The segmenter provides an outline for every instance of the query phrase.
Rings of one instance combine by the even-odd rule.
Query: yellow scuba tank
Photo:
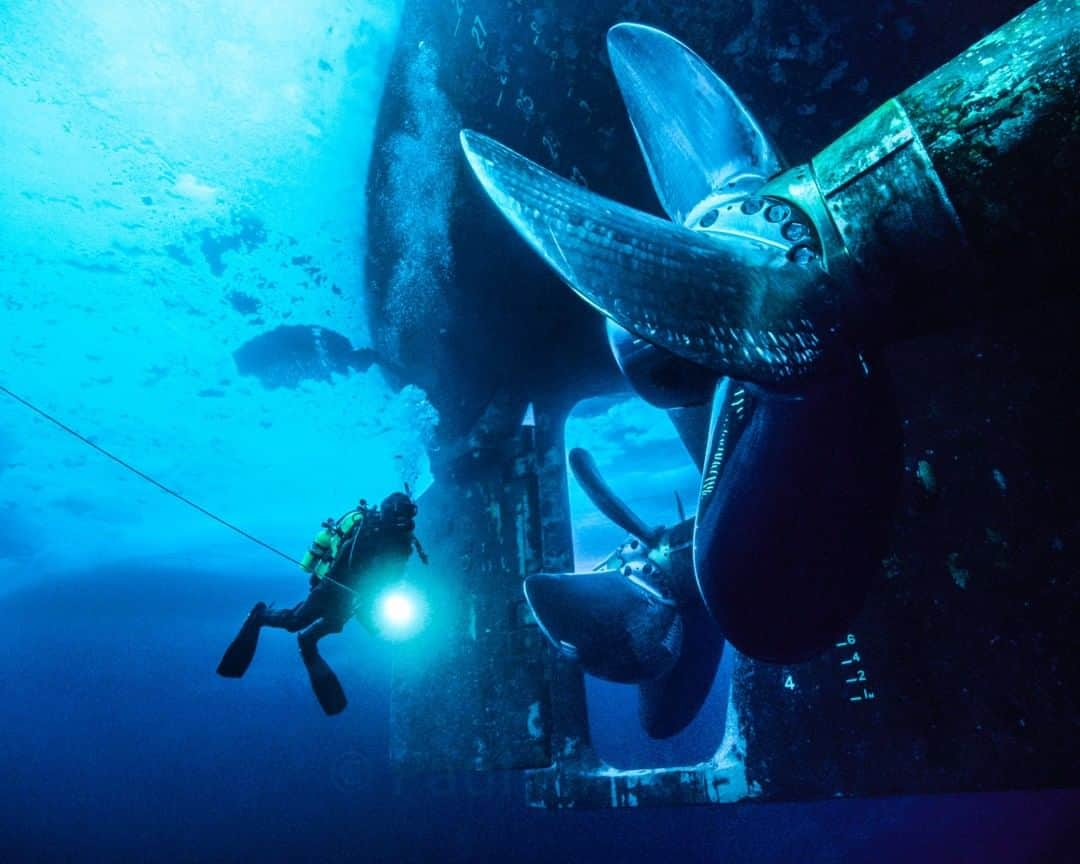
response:
[[[300,567],[320,580],[326,577],[337,558],[343,542],[366,517],[368,508],[365,501],[361,500],[357,509],[349,511],[335,521],[329,518],[325,520],[319,532],[315,535],[310,548],[301,560]]]
[[[328,518],[322,525],[321,529],[315,536],[309,549],[302,558],[300,565],[302,569],[314,575],[320,564],[333,561],[334,555],[332,550],[335,524],[333,519]]]

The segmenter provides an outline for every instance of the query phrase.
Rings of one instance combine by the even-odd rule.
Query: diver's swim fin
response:
[[[319,653],[314,645],[307,645],[301,635],[299,642],[301,655],[308,673],[312,688],[319,703],[325,713],[332,716],[341,713],[347,705],[347,700],[339,679]]]
[[[235,638],[226,650],[217,668],[217,674],[231,678],[239,678],[244,675],[251,663],[256,651],[259,633],[262,625],[263,615],[266,609],[266,604],[261,602],[256,604],[248,615]]]

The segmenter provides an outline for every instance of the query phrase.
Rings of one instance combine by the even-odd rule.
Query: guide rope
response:
[[[42,409],[0,384],[0,391],[50,422],[62,430],[105,456],[154,486],[204,515],[237,533],[252,542],[294,564],[301,566],[298,560],[203,507],[102,447]]]

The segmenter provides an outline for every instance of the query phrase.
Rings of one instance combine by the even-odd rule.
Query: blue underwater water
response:
[[[363,304],[368,170],[380,100],[403,9],[397,0],[279,2],[186,0],[0,0],[0,385],[157,480],[291,556],[301,556],[319,523],[364,496],[374,501],[408,483],[419,493],[429,485],[437,413],[420,387],[399,385],[379,353]],[[391,671],[398,647],[351,625],[323,650],[351,699],[346,713],[328,719],[317,707],[290,635],[267,631],[252,669],[240,683],[213,674],[221,652],[256,599],[292,606],[307,589],[296,567],[165,493],[4,393],[0,395],[0,861],[430,861],[1005,862],[1066,861],[1079,839],[1076,792],[1051,790],[678,809],[550,812],[526,808],[523,781],[515,772],[394,775],[389,759]],[[675,492],[692,502],[698,477],[660,413],[621,397],[581,406],[567,424],[567,441],[593,450],[610,480],[652,522],[674,522]],[[729,670],[725,663],[699,723],[671,743],[649,742],[637,729],[631,690],[589,680],[592,732],[613,763],[635,765],[700,759],[716,748]],[[452,202],[433,174],[393,178],[399,230],[422,245],[423,266],[440,266],[437,221]],[[576,486],[571,489],[579,566],[591,566],[620,541]],[[421,134],[392,146],[441,148]]]

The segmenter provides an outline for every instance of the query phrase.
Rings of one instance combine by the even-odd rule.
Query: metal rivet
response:
[[[744,214],[751,215],[760,211],[764,205],[764,201],[759,198],[748,198],[742,202],[741,209]]]
[[[699,222],[699,227],[704,228],[708,228],[716,222],[719,215],[718,210],[714,209],[703,215]]]
[[[774,223],[782,222],[788,218],[791,212],[789,206],[782,204],[773,204],[766,210],[765,217],[767,221]]]
[[[800,222],[791,221],[782,226],[781,232],[784,238],[792,242],[796,242],[807,238],[809,234],[809,230],[807,226]]]
[[[637,549],[639,545],[639,541],[635,539],[630,542],[630,548],[633,549]]]
[[[793,247],[790,253],[791,260],[800,265],[806,266],[814,262],[816,256],[814,250],[805,245]]]

